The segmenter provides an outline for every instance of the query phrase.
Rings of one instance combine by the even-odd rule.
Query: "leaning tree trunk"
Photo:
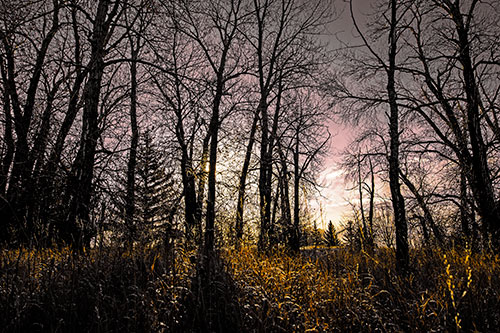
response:
[[[425,228],[427,222],[429,224],[439,245],[442,246],[444,241],[441,232],[438,227],[434,219],[424,198],[418,191],[414,185],[402,171],[400,174],[403,182],[408,188],[415,197],[419,206],[422,210],[424,214],[424,218],[422,222],[423,228]],[[428,232],[425,230],[424,234]]]
[[[374,218],[374,211],[375,183],[375,179],[373,167],[372,162],[370,157],[369,160],[370,172],[370,176],[371,184],[369,194],[370,194],[369,201],[369,211],[368,218],[369,230],[368,241],[367,245],[371,248],[373,248],[374,244],[373,222]]]
[[[362,227],[363,229],[361,235],[362,249],[366,249],[367,235],[368,231],[367,227],[366,218],[364,210],[363,197],[363,183],[361,177],[361,160],[360,155],[358,152],[357,161],[358,185],[359,204],[360,208],[361,217],[362,223]]]
[[[254,115],[248,143],[246,149],[245,157],[239,181],[237,206],[235,227],[236,237],[236,244],[238,248],[243,238],[243,223],[244,205],[246,184],[246,180],[248,173],[253,147],[255,140],[255,136],[259,117],[259,113],[257,111]]]
[[[220,106],[224,89],[223,78],[222,76],[224,72],[224,60],[219,70],[217,84],[216,93],[212,110],[212,116],[210,124],[210,151],[208,183],[207,217],[206,218],[205,243],[205,252],[207,256],[211,256],[215,249],[215,210],[216,188],[216,174],[218,139],[218,133],[220,124],[219,119]]]

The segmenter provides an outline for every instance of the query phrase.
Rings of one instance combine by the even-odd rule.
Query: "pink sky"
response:
[[[318,178],[318,182],[321,186],[321,190],[322,198],[319,198],[317,202],[312,202],[312,207],[319,212],[319,204],[323,213],[323,218],[318,218],[318,227],[325,229],[329,220],[338,225],[344,214],[348,213],[351,209],[346,200],[349,196],[342,172],[339,168],[338,164],[341,160],[341,153],[347,146],[354,139],[356,128],[348,125],[343,125],[333,119],[329,125],[329,129],[332,135],[330,149],[328,156],[323,160],[323,169]],[[356,43],[356,34],[350,15],[349,6],[349,2],[336,2],[337,15],[340,17],[329,25],[328,30],[331,37],[329,37],[332,48],[340,47],[338,39],[348,43]],[[356,18],[361,24],[365,23],[364,14],[369,13],[373,2],[365,0],[353,0],[353,6]]]
[[[341,153],[351,141],[353,138],[353,128],[348,126],[340,125],[332,121],[329,126],[332,136],[330,150],[323,162],[323,169],[318,178],[318,183],[321,188],[321,196],[317,201],[312,203],[312,207],[319,212],[319,204],[323,212],[323,218],[318,218],[318,227],[322,228],[326,228],[328,221],[332,221],[333,223],[338,225],[343,215],[351,210],[346,200],[349,194],[346,190],[346,186],[343,174],[338,165],[341,160]]]

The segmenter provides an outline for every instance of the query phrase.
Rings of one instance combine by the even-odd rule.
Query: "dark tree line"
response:
[[[366,125],[347,155],[346,164],[357,168],[364,175],[354,182],[359,185],[359,208],[364,222],[363,195],[371,194],[369,185],[365,191],[367,163],[354,165],[356,153],[359,161],[377,160],[375,171],[380,181],[389,183],[389,194],[379,190],[378,204],[381,210],[387,196],[393,204],[396,254],[401,269],[405,271],[409,264],[408,244],[422,238],[425,243],[434,242],[442,246],[451,241],[468,246],[487,249],[498,249],[498,227],[500,220],[498,213],[498,138],[497,134],[498,96],[498,24],[495,18],[499,11],[498,3],[491,1],[429,1],[380,1],[365,27],[351,8],[351,14],[362,46],[356,49],[348,47],[342,58],[349,59],[351,65],[334,82],[332,89],[343,107],[343,117]],[[388,135],[382,134],[379,127],[385,127]],[[351,83],[353,79],[363,83],[357,86]]]
[[[189,248],[201,246],[210,254],[218,244],[255,241],[262,251],[281,243],[298,252],[311,192],[315,190],[315,178],[330,138],[325,121],[336,111],[346,120],[363,125],[344,162],[357,195],[353,205],[361,247],[371,249],[383,238],[390,245],[394,237],[399,271],[408,271],[410,245],[420,241],[445,245],[451,241],[483,248],[499,249],[500,210],[497,203],[499,138],[498,105],[499,92],[498,5],[495,1],[463,0],[378,1],[366,25],[358,19],[353,0],[344,15],[352,16],[358,45],[343,47],[333,53],[322,35],[333,16],[333,4],[328,1],[267,0],[153,1],[137,0],[3,1],[0,8],[0,91],[2,103],[0,162],[0,241],[9,246],[67,244],[79,249],[117,239],[131,247],[159,241],[143,235],[159,234],[162,242],[178,240]],[[147,167],[164,171],[148,174]]]
[[[326,63],[327,49],[317,36],[328,22],[332,8],[328,2],[306,3],[292,0],[254,1],[232,0],[210,1],[66,0],[24,2],[4,1],[0,9],[2,123],[1,162],[1,243],[11,246],[29,246],[69,245],[78,249],[113,240],[129,247],[179,239],[188,246],[201,245],[209,252],[213,250],[221,232],[239,244],[257,232],[262,250],[280,241],[298,250],[301,206],[308,198],[302,189],[314,185],[314,175],[329,137],[323,124],[326,108],[319,93],[318,79]],[[280,215],[285,223],[286,237],[276,237],[273,224]],[[245,225],[255,214],[243,213],[256,206],[261,221],[256,229]],[[249,198],[258,193],[258,202]]]

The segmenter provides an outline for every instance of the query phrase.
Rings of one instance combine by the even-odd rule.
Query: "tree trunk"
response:
[[[471,186],[475,189],[474,196],[480,213],[483,219],[483,235],[486,242],[485,246],[489,246],[488,240],[491,236],[492,245],[496,248],[500,248],[500,211],[498,206],[495,202],[495,198],[488,164],[487,153],[487,148],[484,142],[482,132],[480,121],[480,109],[481,99],[475,77],[474,67],[472,61],[470,53],[469,28],[465,22],[458,3],[447,4],[455,24],[458,36],[457,45],[459,48],[459,54],[458,58],[462,66],[463,78],[467,104],[467,126],[469,134],[472,154],[471,173]]]
[[[79,150],[68,178],[65,199],[67,210],[66,219],[60,227],[62,239],[76,248],[80,250],[89,245],[92,229],[90,222],[90,207],[93,190],[92,186],[96,147],[100,135],[98,125],[99,112],[98,111],[104,67],[105,48],[108,40],[108,34],[112,21],[118,10],[119,2],[116,2],[108,15],[109,0],[100,0],[97,7],[91,42],[91,59],[94,59],[89,70],[89,76],[83,91],[83,124]]]
[[[268,115],[268,107],[264,95],[259,103],[258,111],[261,115],[261,129],[262,131],[261,136],[260,159],[259,182],[258,186],[259,188],[260,210],[260,230],[258,243],[258,247],[260,251],[267,249],[268,245],[268,235],[270,220],[271,193],[271,189],[268,185],[267,179],[269,178],[268,174],[272,172],[272,159],[269,155],[269,135],[268,131],[269,126]]]
[[[197,204],[196,191],[194,172],[192,165],[192,163],[185,146],[182,150],[181,161],[181,171],[184,195],[185,217],[186,220],[185,225],[185,234],[186,240],[192,239],[192,230],[196,223]]]
[[[203,141],[202,154],[199,169],[200,169],[199,176],[198,187],[197,202],[195,219],[196,236],[196,240],[198,244],[202,244],[203,239],[202,238],[202,218],[205,196],[205,191],[208,179],[208,175],[207,168],[209,161],[209,152],[211,136],[209,131],[206,135]]]
[[[292,235],[293,227],[291,217],[291,210],[289,190],[288,173],[289,175],[286,157],[284,154],[280,143],[278,141],[278,152],[280,157],[281,169],[280,189],[281,195],[281,208],[282,222],[286,229],[286,239],[289,245],[292,243]]]
[[[374,208],[375,186],[375,180],[374,171],[372,163],[371,158],[369,158],[370,174],[371,185],[369,195],[370,193],[369,204],[369,213],[368,218],[369,228],[368,243],[369,247],[373,247],[374,245],[373,223],[374,215]]]
[[[235,227],[236,237],[236,244],[238,248],[242,240],[243,234],[243,225],[244,203],[245,197],[246,179],[248,174],[248,170],[250,165],[251,156],[253,149],[259,116],[258,111],[254,115],[248,143],[246,149],[245,157],[239,181],[238,192],[238,197],[237,206]]]
[[[361,233],[361,245],[364,250],[366,248],[365,247],[367,239],[367,233],[368,233],[366,220],[363,203],[363,189],[362,185],[363,185],[361,174],[361,160],[360,155],[358,152],[357,161],[358,185],[358,191],[360,203],[360,210],[362,223],[362,227],[363,229]]]
[[[12,119],[10,99],[8,92],[7,81],[5,70],[3,63],[3,59],[0,59],[0,66],[2,78],[3,88],[3,108],[5,120],[4,131],[4,139],[6,150],[2,162],[0,180],[0,194],[3,202],[5,196],[8,179],[8,175],[11,164],[13,159],[15,144],[13,137],[12,129]],[[2,225],[8,221],[2,219]],[[3,206],[4,202],[0,203],[0,207]],[[2,233],[1,237],[3,237],[4,233]]]
[[[208,187],[207,211],[205,237],[205,253],[209,256],[215,251],[215,210],[216,188],[216,176],[217,154],[219,124],[219,111],[224,89],[223,77],[225,61],[225,56],[223,56],[221,65],[219,69],[216,91],[212,111],[212,116],[210,124],[210,157],[209,164]]]
[[[0,59],[1,72],[2,76],[2,82],[4,86],[3,97],[3,110],[5,115],[4,138],[6,149],[2,162],[0,180],[0,244],[9,240],[10,236],[9,224],[12,223],[10,216],[12,215],[11,208],[8,201],[5,197],[7,188],[8,176],[13,159],[15,147],[12,130],[12,120],[10,99],[7,86],[6,75],[3,64],[3,59]]]
[[[135,173],[137,161],[137,150],[139,137],[139,133],[137,121],[137,60],[140,47],[140,41],[138,36],[136,45],[135,46],[130,36],[130,44],[132,51],[131,57],[132,61],[130,65],[131,84],[130,99],[130,111],[129,109],[131,132],[131,139],[128,163],[127,168],[126,199],[125,197],[125,222],[129,231],[129,245],[131,246],[135,238],[135,234],[136,228],[134,219],[135,213]]]
[[[464,240],[470,240],[471,233],[470,231],[469,224],[470,216],[468,206],[467,182],[465,171],[462,166],[460,169],[460,217],[462,232]]]
[[[408,234],[404,200],[401,192],[399,178],[400,171],[399,158],[399,113],[397,101],[397,95],[395,87],[396,58],[397,50],[397,38],[396,33],[397,15],[397,0],[391,0],[391,13],[389,43],[389,65],[387,69],[387,74],[388,78],[387,89],[389,99],[390,111],[389,120],[390,142],[389,171],[389,178],[393,209],[396,235],[396,268],[399,273],[404,275],[408,274],[409,260]]]
[[[278,210],[279,200],[281,197],[282,193],[280,193],[281,191],[281,179],[278,179],[278,181],[276,184],[276,188],[275,192],[276,194],[273,198],[273,202],[271,216],[271,220],[270,241],[270,245],[273,246],[280,243],[281,238],[280,240],[280,235],[278,232],[282,230],[278,228],[278,227],[276,223],[277,214]]]
[[[269,128],[267,94],[262,92],[258,110],[260,111],[262,122],[261,155],[259,185],[260,200],[261,216],[261,229],[259,237],[259,249],[262,250],[267,249],[269,242],[270,221],[271,211],[272,189],[271,190],[273,168],[272,159],[274,146],[276,138],[280,113],[281,99],[283,88],[281,79],[279,79],[275,113],[274,113],[271,131],[268,134]]]
[[[293,153],[294,175],[294,197],[293,222],[292,235],[291,240],[290,247],[292,251],[297,252],[300,250],[300,187],[300,180],[299,155],[299,134],[297,131],[295,139],[295,145]]]
[[[401,180],[402,178],[404,184],[405,184],[415,197],[419,206],[422,210],[424,214],[424,222],[429,224],[439,245],[442,246],[443,244],[443,238],[441,232],[435,222],[429,209],[429,208],[422,195],[421,195],[413,184],[403,172],[400,172]]]

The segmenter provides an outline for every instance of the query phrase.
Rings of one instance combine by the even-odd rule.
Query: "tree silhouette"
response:
[[[339,246],[340,244],[335,227],[333,224],[331,220],[330,220],[328,224],[327,230],[325,231],[323,239],[325,245],[330,246]]]

